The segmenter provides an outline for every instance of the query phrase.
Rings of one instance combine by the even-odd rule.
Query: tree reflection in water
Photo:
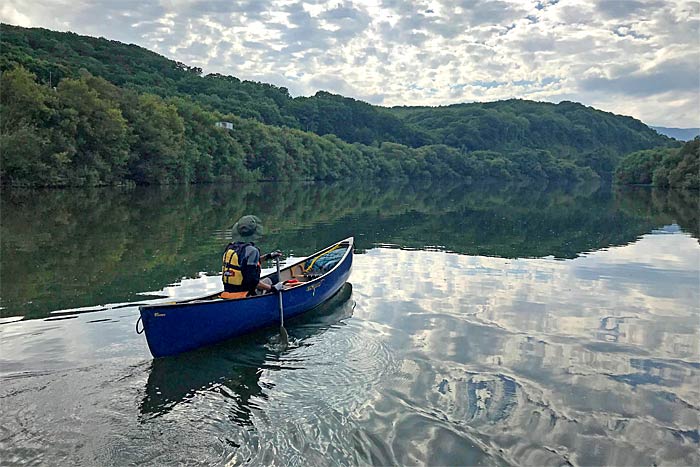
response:
[[[221,252],[229,237],[231,224],[244,213],[257,213],[264,221],[268,233],[260,245],[263,250],[281,249],[288,254],[304,255],[347,236],[355,235],[358,254],[379,244],[418,249],[442,249],[463,254],[510,258],[539,257],[573,258],[584,252],[630,243],[651,230],[673,223],[698,238],[698,194],[641,189],[612,190],[588,185],[556,188],[528,185],[476,185],[413,182],[376,185],[305,183],[143,187],[2,192],[0,209],[3,214],[0,237],[2,317],[22,315],[27,319],[45,317],[54,310],[142,300],[145,292],[205,274],[219,274]]]

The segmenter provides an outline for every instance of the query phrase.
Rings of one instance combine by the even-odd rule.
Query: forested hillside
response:
[[[567,102],[558,105],[517,100],[432,108],[385,108],[321,91],[311,97],[291,98],[287,89],[216,74],[202,76],[202,70],[179,63],[139,47],[101,39],[39,29],[28,29],[2,24],[0,40],[2,162],[0,176],[5,183],[24,185],[51,185],[197,182],[225,179],[241,180],[298,178],[331,179],[354,177],[430,177],[559,180],[568,181],[610,175],[621,156],[627,152],[675,144],[634,119],[615,115]],[[214,125],[219,121],[233,122],[234,130],[219,129]]]
[[[565,153],[583,153],[603,148],[615,153],[626,153],[635,150],[669,144],[668,138],[661,136],[638,120],[605,112],[573,102],[566,101],[556,104],[513,99],[504,101],[481,103],[459,104],[442,107],[394,107],[391,112],[401,117],[403,121],[433,136],[433,141],[468,150],[513,150],[525,147],[552,150]]]

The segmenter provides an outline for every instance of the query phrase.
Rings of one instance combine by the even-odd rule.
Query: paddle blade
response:
[[[284,347],[283,348],[287,347],[289,342],[288,335],[288,334],[284,326],[280,326],[280,345]]]

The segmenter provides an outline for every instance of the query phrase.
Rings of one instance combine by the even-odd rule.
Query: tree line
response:
[[[660,148],[633,152],[622,159],[615,172],[615,178],[618,183],[627,184],[638,184],[653,185],[658,187],[688,190],[700,190],[700,136],[693,140],[689,141],[680,148]]]
[[[41,186],[105,185],[129,182],[144,184],[193,183],[226,180],[244,181],[297,179],[330,180],[349,178],[429,178],[553,180],[577,181],[597,177],[591,169],[551,155],[548,151],[524,149],[508,153],[493,151],[466,152],[444,145],[432,145],[415,148],[387,141],[375,146],[346,142],[334,135],[322,136],[292,128],[267,125],[256,120],[209,111],[192,99],[181,97],[166,98],[119,87],[87,72],[76,78],[64,78],[54,89],[38,83],[34,75],[20,66],[0,75],[0,135],[2,148],[0,174],[3,182],[16,185]],[[219,120],[232,123],[233,129],[217,127]]]
[[[201,69],[176,62],[134,45],[42,29],[29,29],[3,24],[0,42],[2,163],[0,173],[3,183],[50,186],[131,183],[147,184],[194,183],[221,180],[379,178],[486,178],[572,181],[598,177],[609,178],[622,155],[635,150],[674,145],[674,141],[660,135],[637,120],[606,113],[574,103],[549,104],[517,100],[438,107],[407,107],[385,108],[321,91],[314,96],[292,98],[286,88],[215,74],[203,76]],[[218,120],[233,123],[233,131],[215,127]]]

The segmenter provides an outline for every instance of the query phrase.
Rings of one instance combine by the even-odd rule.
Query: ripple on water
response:
[[[415,376],[388,383],[384,398],[366,417],[366,423],[376,426],[377,431],[393,426],[391,450],[399,464],[430,463],[431,459],[448,459],[456,465],[497,464],[565,465],[570,462],[566,450],[547,447],[548,440],[544,435],[542,444],[532,443],[531,439],[554,430],[557,424],[574,422],[559,414],[542,402],[540,394],[531,394],[512,376],[499,373],[476,373],[459,367],[439,368],[426,366],[424,362],[403,361],[402,373]]]
[[[393,427],[391,452],[396,455],[412,449],[416,443],[423,445],[406,459],[398,458],[398,463],[427,462],[432,458],[445,458],[440,444],[422,441],[428,434],[417,435],[430,428],[444,427],[474,446],[492,456],[492,463],[502,459],[508,463],[530,465],[649,465],[659,459],[674,460],[686,464],[688,459],[697,459],[697,440],[692,431],[681,434],[651,418],[626,418],[613,409],[600,406],[585,410],[574,410],[560,396],[571,389],[564,384],[555,392],[523,376],[487,371],[475,372],[465,365],[428,363],[417,359],[403,361],[400,375],[385,384],[384,398],[376,403],[364,416],[364,427],[378,431]],[[637,390],[637,397],[643,400],[648,396]]]
[[[331,405],[339,407],[353,406],[366,398],[366,392],[398,368],[392,351],[378,337],[357,325],[339,328],[311,342],[306,346],[296,349],[285,356],[281,362],[288,361],[297,368],[285,376],[286,381],[294,384],[296,394],[315,396],[324,393],[324,400]]]
[[[269,464],[283,458],[288,465],[327,465],[333,458],[339,465],[366,463],[362,456],[377,449],[358,450],[348,439],[362,440],[352,414],[367,401],[377,397],[377,385],[398,369],[394,355],[375,332],[358,322],[352,322],[306,340],[303,346],[291,349],[280,356],[277,368],[270,367],[261,375],[261,384],[269,398],[256,397],[257,409],[253,411],[254,436],[258,443],[244,443],[232,456],[232,461],[237,462],[251,457],[254,463]]]

